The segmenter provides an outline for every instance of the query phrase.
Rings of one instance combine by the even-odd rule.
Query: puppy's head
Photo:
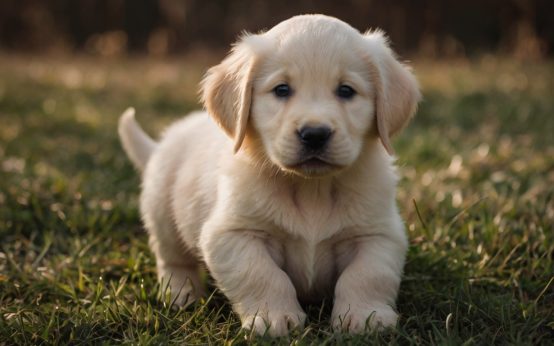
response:
[[[244,36],[234,47],[230,55],[220,64],[210,69],[203,82],[203,99],[208,111],[229,136],[235,139],[235,151],[239,150],[246,136],[256,137],[250,144],[257,143],[264,148],[256,148],[271,162],[282,170],[306,177],[314,177],[332,174],[350,166],[362,155],[365,145],[379,138],[387,151],[393,153],[389,138],[399,131],[414,113],[420,97],[417,83],[409,69],[397,61],[384,36],[379,32],[360,33],[342,21],[321,15],[306,15],[294,17],[261,34]]]

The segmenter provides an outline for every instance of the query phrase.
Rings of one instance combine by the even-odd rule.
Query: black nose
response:
[[[321,149],[328,141],[332,134],[332,132],[330,128],[324,126],[318,127],[310,127],[306,126],[298,131],[298,135],[302,144],[306,147],[313,150]]]

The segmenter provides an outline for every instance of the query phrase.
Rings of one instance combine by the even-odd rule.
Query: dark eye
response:
[[[337,96],[343,99],[349,99],[353,98],[356,94],[355,90],[351,87],[347,85],[340,85],[337,89],[336,94],[337,92]]]
[[[290,96],[292,92],[292,91],[289,85],[285,84],[279,84],[273,89],[273,93],[279,98],[286,98]]]

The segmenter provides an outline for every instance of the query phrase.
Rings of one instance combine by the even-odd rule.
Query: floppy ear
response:
[[[386,37],[379,31],[367,32],[364,36],[366,43],[366,51],[370,66],[371,73],[375,87],[375,110],[378,134],[384,147],[390,155],[395,154],[389,139],[403,128],[414,114],[421,97],[417,81],[409,68],[398,61],[394,53],[389,47]]]
[[[253,48],[258,35],[245,35],[235,45],[228,56],[219,64],[209,69],[202,82],[202,98],[204,105],[208,112],[220,126],[235,142],[234,151],[237,152],[240,148],[244,139],[251,106],[253,77],[255,68],[259,59]]]

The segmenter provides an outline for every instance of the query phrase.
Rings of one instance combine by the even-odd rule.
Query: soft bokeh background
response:
[[[398,201],[411,243],[398,304],[401,320],[395,333],[350,337],[334,333],[329,328],[329,303],[309,308],[309,327],[282,342],[306,344],[336,343],[449,344],[550,344],[554,339],[554,61],[554,1],[453,1],[300,1],[54,0],[7,0],[0,2],[0,344],[108,343],[159,344],[248,343],[250,336],[239,331],[240,323],[219,291],[190,309],[174,311],[168,302],[160,303],[154,263],[140,220],[137,205],[140,181],[121,149],[116,134],[117,118],[126,107],[134,106],[145,129],[155,136],[175,119],[198,107],[198,83],[207,68],[221,60],[234,38],[244,30],[256,32],[298,13],[321,13],[334,15],[361,29],[380,27],[388,33],[401,59],[411,62],[425,95],[415,119],[395,141],[400,178]]]
[[[293,15],[304,13],[323,13],[339,17],[360,30],[379,26],[387,31],[399,52],[429,56],[464,56],[486,52],[497,52],[523,57],[539,58],[551,54],[554,41],[554,23],[551,19],[554,3],[548,0],[512,0],[508,1],[476,0],[368,1],[352,0],[346,1],[314,0],[280,1],[240,0],[233,1],[173,0],[52,0],[48,1],[36,0],[15,1],[7,0],[0,3],[0,45],[4,48],[41,52],[62,51],[70,52],[81,51],[103,55],[118,55],[129,51],[157,55],[188,52],[197,49],[220,50],[228,45],[243,29],[254,32],[268,28]]]

